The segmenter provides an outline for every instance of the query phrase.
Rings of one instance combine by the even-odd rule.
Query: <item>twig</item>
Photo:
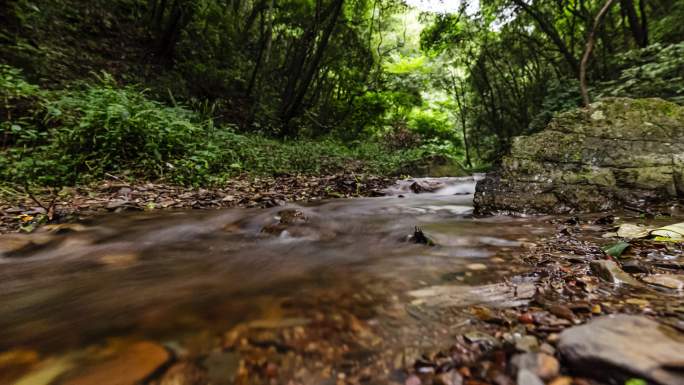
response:
[[[54,213],[58,196],[50,186],[49,191],[52,198],[48,206],[42,203],[31,191],[27,184],[23,186],[25,193],[40,207],[45,210],[48,220],[52,220],[54,216]]]

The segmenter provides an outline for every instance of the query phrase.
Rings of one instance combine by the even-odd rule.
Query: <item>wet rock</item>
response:
[[[518,351],[530,353],[528,352],[534,352],[539,350],[539,343],[536,337],[529,335],[525,335],[527,336],[523,336],[516,341],[515,346]]]
[[[684,372],[669,370],[668,367],[675,362],[684,362],[684,334],[642,316],[618,315],[597,318],[585,325],[574,327],[561,332],[558,348],[564,359],[576,372],[598,379],[608,379],[624,381],[630,378],[641,378],[658,385],[672,385],[684,383]]]
[[[562,376],[557,378],[550,382],[549,383],[548,385],[572,385],[573,381],[572,377],[564,376]]]
[[[516,378],[518,385],[544,385],[544,382],[537,376],[529,370],[524,369],[519,371]]]
[[[22,377],[13,384],[17,385],[49,385],[57,378],[74,367],[74,364],[70,358],[67,357],[48,359],[33,367],[30,373]]]
[[[39,356],[37,352],[30,350],[16,349],[18,350],[12,350],[0,353],[0,384],[7,384],[14,383],[14,380],[18,378],[25,373],[34,365],[38,362]]]
[[[635,286],[642,286],[640,282],[630,275],[622,270],[616,262],[611,260],[597,260],[591,262],[590,266],[593,273],[603,280],[615,284],[625,284]]]
[[[547,354],[541,353],[526,353],[515,355],[511,360],[511,366],[514,373],[518,373],[523,370],[529,371],[541,379],[547,381],[554,378],[558,375],[560,368],[559,362],[553,357]]]
[[[170,359],[170,355],[166,349],[155,343],[146,341],[142,341],[131,345],[117,352],[112,356],[102,362],[97,363],[86,368],[84,372],[64,382],[64,385],[90,385],[94,384],[103,385],[133,385],[142,382],[150,376]]]
[[[419,377],[415,375],[410,375],[405,381],[405,385],[421,385],[421,381]]]
[[[112,211],[137,210],[141,209],[134,203],[127,200],[117,199],[107,202],[106,209]]]
[[[475,197],[476,213],[483,214],[501,212],[555,213],[604,211],[631,205],[635,202],[658,203],[673,201],[684,191],[684,162],[680,161],[684,149],[684,107],[659,99],[606,98],[586,108],[572,110],[556,116],[543,131],[530,136],[515,138],[510,155],[504,158],[498,171],[478,183]]]
[[[459,372],[455,370],[451,370],[444,373],[439,374],[434,377],[433,384],[438,385],[463,385],[463,378]]]
[[[182,362],[173,365],[163,375],[158,384],[161,385],[202,385],[208,383],[208,378],[205,372],[197,366],[191,363],[186,362]]]
[[[414,182],[409,186],[409,187],[411,191],[417,194],[427,192],[433,192],[437,190],[438,189],[434,187],[436,186],[431,186],[424,183]]]
[[[630,273],[636,274],[643,273],[648,273],[649,271],[648,267],[639,260],[635,259],[632,259],[622,262],[622,268],[625,272]]]
[[[480,263],[473,263],[466,265],[466,267],[469,270],[478,271],[487,270],[487,265]]]
[[[434,246],[435,242],[424,233],[421,228],[420,228],[416,226],[413,235],[409,236],[409,241],[414,243],[427,245],[428,246]]]
[[[643,281],[651,284],[667,288],[676,290],[680,290],[684,289],[684,275],[664,274],[654,274],[643,278]]]
[[[549,306],[548,310],[552,314],[559,318],[574,322],[576,319],[574,312],[566,306],[557,304],[555,305]]]
[[[209,383],[217,385],[232,384],[235,376],[239,368],[240,358],[238,354],[233,352],[216,352],[209,355],[203,362],[203,366],[207,368]]]
[[[446,307],[453,306],[460,307],[472,305],[486,305],[495,308],[501,308],[519,306],[528,304],[535,294],[535,287],[534,282],[528,281],[524,281],[516,284],[508,283],[501,283],[478,286],[457,286],[445,285],[433,286],[411,291],[408,294],[416,299],[411,303],[439,307]]]

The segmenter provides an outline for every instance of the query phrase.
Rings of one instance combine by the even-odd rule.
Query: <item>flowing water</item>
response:
[[[516,256],[528,243],[553,231],[544,217],[526,218],[501,217],[479,218],[472,217],[474,178],[423,179],[421,183],[443,186],[432,193],[412,194],[408,180],[389,188],[385,197],[348,199],[264,209],[241,209],[113,214],[53,233],[33,234],[33,244],[0,258],[0,350],[31,349],[45,358],[104,345],[113,339],[152,340],[178,352],[196,349],[198,356],[227,343],[213,341],[231,330],[288,328],[339,315],[359,334],[359,322],[374,333],[375,342],[364,345],[364,354],[355,357],[353,346],[344,351],[348,360],[362,360],[375,353],[378,361],[382,351],[440,344],[462,319],[445,305],[467,306],[493,302],[502,306],[519,300],[525,267],[516,263]],[[409,239],[417,225],[435,242],[436,246],[417,244]],[[332,329],[318,339],[349,344],[342,329]],[[209,342],[195,343],[199,335],[206,336]]]

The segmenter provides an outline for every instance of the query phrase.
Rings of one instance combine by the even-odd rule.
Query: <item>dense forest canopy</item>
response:
[[[449,158],[468,168],[490,165],[505,153],[514,136],[542,129],[555,113],[581,105],[580,74],[586,71],[587,94],[593,99],[608,95],[657,96],[682,103],[684,87],[684,0],[485,0],[479,1],[375,0],[145,0],[44,1],[10,0],[0,6],[3,108],[3,162],[16,170],[8,179],[27,178],[18,165],[79,179],[82,174],[120,170],[128,162],[149,164],[148,175],[160,177],[180,167],[215,173],[260,168],[246,161],[243,147],[270,140],[333,141],[352,149],[360,144],[377,143],[375,150],[413,159],[436,156]],[[100,138],[87,125],[113,124],[112,108],[116,104],[125,115],[154,109],[167,112],[142,119],[143,129],[127,120],[115,124],[128,127],[118,138]],[[89,153],[66,165],[65,160],[86,149]],[[131,129],[147,132],[131,141]],[[178,181],[193,182],[196,178],[186,175]],[[71,153],[53,154],[64,147]],[[386,165],[395,170],[400,161]],[[132,141],[141,145],[126,150]],[[152,153],[149,158],[132,152]]]

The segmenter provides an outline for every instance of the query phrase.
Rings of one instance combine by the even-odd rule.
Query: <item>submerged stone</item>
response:
[[[558,348],[564,359],[576,373],[601,380],[625,381],[631,378],[642,378],[650,383],[662,385],[684,384],[684,372],[673,370],[673,365],[684,362],[684,334],[643,316],[622,315],[600,317],[584,325],[570,328],[561,333]]]
[[[515,138],[510,155],[504,158],[498,171],[478,183],[475,197],[476,211],[482,214],[502,212],[546,213],[595,212],[643,203],[660,203],[672,201],[684,195],[684,107],[659,99],[608,98],[592,104],[590,108],[577,109],[562,113],[555,117],[543,131],[529,136]]]

